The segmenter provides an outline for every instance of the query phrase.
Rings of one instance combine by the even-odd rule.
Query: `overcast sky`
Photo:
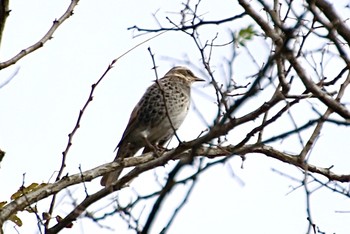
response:
[[[11,195],[21,186],[25,172],[25,185],[35,182],[48,182],[53,173],[59,169],[62,154],[79,113],[89,94],[91,86],[103,73],[111,61],[133,46],[152,36],[151,34],[134,38],[135,32],[126,29],[134,25],[150,28],[159,27],[152,13],[166,25],[165,16],[177,17],[176,13],[182,8],[181,1],[119,1],[105,0],[101,1],[80,1],[72,16],[56,32],[53,39],[41,48],[0,73],[0,84],[18,70],[18,74],[0,91],[0,148],[7,153],[0,167],[0,201],[9,201]],[[233,158],[228,164],[215,167],[203,174],[187,205],[176,219],[169,233],[305,233],[307,227],[305,194],[303,187],[291,192],[298,183],[276,173],[275,169],[301,179],[303,174],[298,169],[260,155],[249,155],[241,168],[241,158]],[[145,90],[155,78],[148,47],[155,53],[159,75],[163,74],[174,65],[185,65],[178,62],[188,57],[201,69],[200,57],[191,39],[184,34],[170,32],[158,37],[133,51],[118,61],[97,89],[93,101],[86,112],[68,157],[66,173],[73,174],[79,172],[79,165],[86,170],[111,161],[114,157],[113,151],[121,136],[133,108]],[[48,1],[40,0],[28,1],[12,0],[10,6],[11,12],[6,25],[0,53],[1,61],[7,60],[20,51],[38,41],[47,31],[55,18],[60,17],[71,1]],[[314,220],[325,233],[350,233],[350,214],[335,212],[350,210],[349,200],[328,190],[320,190],[312,195],[311,209]],[[319,140],[316,151],[317,158],[311,158],[311,162],[325,167],[336,164],[335,170],[340,173],[349,173],[349,153],[348,133],[342,129],[330,126]],[[226,0],[214,1],[203,1],[200,12],[205,13],[207,19],[219,19],[243,12],[236,3]],[[207,123],[211,124],[216,106],[213,99],[204,97],[203,93],[214,94],[208,83],[195,85],[193,93],[194,104],[205,117]],[[179,132],[181,139],[192,140],[207,126],[192,108],[189,115]],[[148,172],[145,181],[137,179],[126,189],[122,197],[127,202],[133,188],[146,193],[154,187],[153,172]],[[248,25],[249,21],[244,19],[223,25],[220,29],[218,42],[228,42],[229,29],[233,31]],[[151,233],[158,233],[166,222],[179,201],[168,201]],[[99,233],[100,227],[88,220],[74,224],[74,230],[66,230],[61,233]],[[19,213],[25,225],[17,229],[19,233],[37,233],[35,216]],[[114,217],[103,222],[121,233],[132,233],[123,222]],[[212,65],[218,69],[224,57],[230,55],[230,51],[219,49],[213,55]],[[244,65],[246,57],[237,62],[235,73],[237,77],[252,75]],[[57,213],[61,212],[62,217],[71,210],[70,200],[58,200]],[[264,59],[264,41],[258,41],[250,46],[259,58]],[[213,26],[200,31],[202,38],[212,39],[218,30]],[[99,190],[99,178],[88,184],[89,193]],[[4,233],[17,233],[12,223],[7,223]],[[293,141],[286,144],[279,142],[280,146],[293,153]],[[329,144],[334,148],[342,148],[342,158],[329,148]],[[38,206],[41,212],[46,211],[48,202],[41,202]],[[81,186],[72,188],[72,194],[84,192]],[[156,173],[168,172],[171,167],[157,168]],[[231,167],[237,177],[231,175]],[[305,113],[301,109],[299,118]],[[97,203],[91,208],[99,208]],[[201,71],[193,70],[199,75]],[[343,11],[349,15],[349,10]]]

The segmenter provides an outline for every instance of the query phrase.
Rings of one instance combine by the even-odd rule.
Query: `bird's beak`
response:
[[[194,82],[202,82],[206,80],[196,77],[194,78]]]

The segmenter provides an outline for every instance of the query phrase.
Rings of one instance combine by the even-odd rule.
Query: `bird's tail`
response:
[[[104,175],[103,176],[100,182],[101,185],[106,187],[111,185],[114,181],[118,180],[118,178],[120,175],[123,169],[124,168],[118,168],[117,170],[110,172]]]
[[[115,162],[122,159],[134,156],[140,148],[141,147],[135,147],[134,145],[122,142],[118,144],[117,148],[118,150],[115,158],[114,161]],[[106,187],[111,185],[114,181],[118,180],[119,177],[123,169],[123,167],[121,167],[113,171],[108,173],[104,175],[103,176],[100,182],[101,185]]]

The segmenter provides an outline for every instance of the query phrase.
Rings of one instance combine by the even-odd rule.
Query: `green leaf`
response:
[[[46,185],[48,184],[44,183],[40,183],[42,184],[35,183],[33,183],[27,187],[23,186],[16,192],[11,196],[11,200],[14,200],[24,195],[37,190],[45,186]]]
[[[245,46],[246,42],[247,42],[253,39],[253,36],[256,35],[256,31],[254,29],[253,25],[249,25],[248,27],[242,29],[236,33],[235,39],[236,43],[237,45],[237,43],[242,46]]]
[[[7,201],[4,201],[0,202],[0,209],[6,205],[7,203]]]
[[[21,227],[23,224],[21,219],[15,214],[14,214],[10,216],[9,219],[11,221],[17,225],[17,226]]]

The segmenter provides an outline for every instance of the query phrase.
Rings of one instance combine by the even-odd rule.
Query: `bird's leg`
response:
[[[158,147],[156,145],[152,145],[145,136],[144,138],[144,142],[145,140],[146,145],[145,149],[148,149],[146,150],[144,150],[143,153],[153,151],[156,156],[158,157],[160,156],[158,152]]]
[[[155,145],[155,147],[157,150],[158,151],[163,152],[167,150],[167,148],[160,144],[156,144],[158,145]]]

